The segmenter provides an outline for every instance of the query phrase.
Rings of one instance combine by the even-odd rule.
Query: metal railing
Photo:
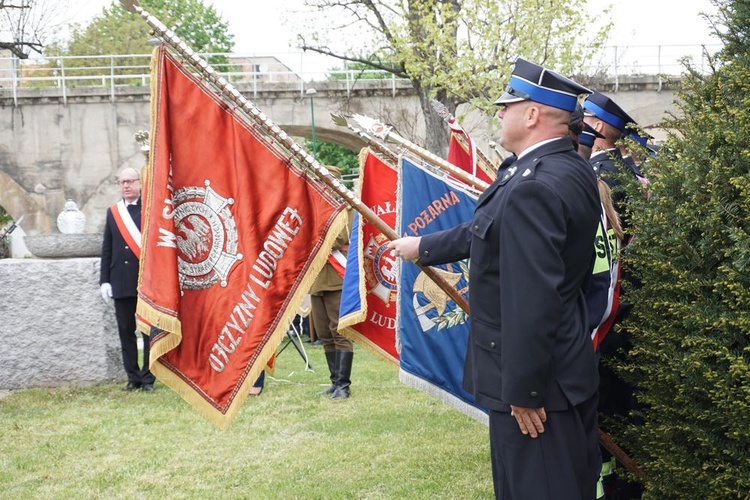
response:
[[[150,81],[150,54],[131,54],[126,55],[48,57],[21,61],[14,57],[0,57],[0,97],[11,94],[16,104],[19,89],[51,89],[66,102],[70,89],[85,87],[107,88],[111,101],[115,101],[117,87],[148,86]],[[217,71],[234,84],[238,83],[248,86],[254,97],[266,86],[284,84],[300,91],[300,97],[304,97],[305,89],[319,82],[341,81],[348,95],[362,81],[387,80],[393,94],[406,82],[385,71],[354,69],[345,61],[309,52],[288,53],[250,54],[207,53],[202,55]],[[682,58],[691,58],[693,66],[702,71],[708,70],[708,56],[721,48],[717,45],[608,46],[602,49],[581,68],[580,74],[614,79],[616,91],[620,80],[626,76],[643,75],[664,76],[676,76],[683,72]]]
[[[56,56],[20,61],[14,57],[0,57],[0,97],[11,93],[16,103],[19,89],[54,89],[66,104],[70,89],[85,87],[96,87],[108,89],[111,100],[115,101],[117,87],[148,86],[150,82],[150,54],[128,54],[123,55],[89,56]],[[323,63],[320,57],[304,57],[304,53],[279,54],[287,60],[299,57],[297,64],[288,65],[275,55],[247,55],[224,53],[205,53],[200,56],[209,61],[216,71],[233,83],[248,86],[254,97],[269,86],[285,85],[289,88],[298,90],[301,98],[313,82],[339,81],[349,96],[359,81],[388,81],[388,87],[394,96],[399,88],[407,82],[385,71],[352,69],[346,62],[329,58]]]
[[[644,76],[652,76],[658,79],[658,89],[660,91],[665,78],[678,77],[685,71],[684,62],[689,61],[693,68],[704,74],[709,71],[709,59],[722,48],[722,44],[716,44],[688,45],[651,45],[607,46],[592,56],[588,63],[582,68],[581,74],[593,76],[605,76],[611,78],[614,82],[614,91],[618,90],[620,82],[627,77]]]

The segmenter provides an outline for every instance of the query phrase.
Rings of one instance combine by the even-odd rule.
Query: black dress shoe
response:
[[[142,385],[137,383],[131,382],[130,382],[121,390],[126,391],[132,391],[140,388],[141,386]]]
[[[350,397],[350,390],[348,386],[342,386],[335,388],[329,399],[337,400],[340,399],[345,399]]]
[[[143,384],[142,389],[145,392],[153,392],[154,390],[154,388],[153,384]]]

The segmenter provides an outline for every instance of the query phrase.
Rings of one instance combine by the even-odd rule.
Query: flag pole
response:
[[[320,164],[285,132],[275,124],[258,108],[246,98],[208,63],[204,60],[172,31],[167,28],[160,20],[143,9],[136,0],[119,0],[125,9],[142,17],[162,40],[200,72],[204,79],[214,85],[226,99],[231,101],[268,134],[284,145],[295,158],[314,171],[319,180],[335,192],[391,241],[401,237],[381,219],[325,167]],[[468,302],[461,294],[438,274],[435,269],[415,262],[429,278],[433,280],[452,300],[468,314],[470,313]],[[436,160],[442,161],[437,156],[433,155]]]
[[[364,115],[354,114],[351,118],[363,129],[368,133],[385,141],[389,141],[393,142],[416,155],[424,159],[443,170],[448,172],[465,183],[472,186],[480,191],[486,190],[490,185],[432,153],[395,133],[392,128]]]
[[[351,131],[361,138],[368,146],[372,150],[384,156],[386,161],[394,165],[398,164],[398,155],[389,149],[387,145],[382,142],[378,141],[372,136],[360,128],[352,126],[347,120],[345,116],[331,113],[331,117],[334,124],[341,126],[345,126]],[[446,175],[448,172],[435,167],[431,162],[425,162],[424,156],[416,159],[412,157],[415,161],[418,159],[422,161],[422,165],[426,165],[431,167],[442,175]],[[477,194],[481,194],[482,190],[477,189],[472,186],[465,186],[473,192]]]
[[[398,156],[383,144],[377,141],[370,135],[360,129],[356,128],[349,124],[345,117],[342,115],[331,113],[331,118],[334,124],[340,126],[345,126],[352,132],[358,136],[372,149],[376,152],[382,155],[393,165],[397,165],[398,161]]]
[[[489,145],[490,149],[502,160],[503,158],[503,154],[500,150],[500,149],[494,141],[493,141],[489,143]]]
[[[478,159],[478,163],[480,167],[486,174],[492,178],[496,178],[498,168],[484,153],[479,147],[475,148]],[[468,134],[458,122],[445,105],[439,101],[433,99],[431,102],[433,108],[439,116],[443,118],[446,123],[450,126],[452,120],[468,135]],[[463,147],[468,148],[469,146],[464,136],[456,135],[456,139],[460,142]]]

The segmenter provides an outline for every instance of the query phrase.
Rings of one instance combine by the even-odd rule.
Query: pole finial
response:
[[[133,13],[137,13],[135,6],[136,7],[140,7],[138,0],[120,0],[121,5],[128,11]]]

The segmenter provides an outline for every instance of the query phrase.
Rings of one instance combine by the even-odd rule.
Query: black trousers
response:
[[[546,431],[535,439],[522,434],[515,418],[506,412],[490,411],[490,437],[494,488],[497,499],[514,499],[593,500],[596,496],[596,484],[599,474],[598,466],[597,399],[595,395],[587,401],[563,411],[547,412],[547,421],[544,425]]]
[[[134,297],[130,298],[114,299],[116,317],[122,352],[123,364],[129,382],[139,385],[154,383],[155,378],[148,368],[149,364],[149,349],[150,337],[146,335],[136,334],[136,312],[137,298]],[[138,356],[137,335],[141,335],[143,339],[143,368],[141,369],[138,364]]]

